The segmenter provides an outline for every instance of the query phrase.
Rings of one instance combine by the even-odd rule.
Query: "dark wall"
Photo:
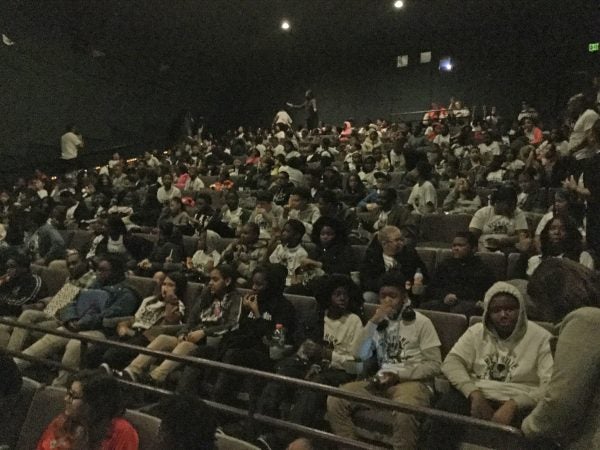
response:
[[[212,128],[222,129],[240,124],[264,126],[286,101],[300,102],[307,87],[314,89],[323,121],[337,124],[350,117],[361,123],[367,118],[383,117],[396,118],[395,113],[426,109],[433,100],[446,104],[451,96],[463,99],[469,106],[496,105],[505,116],[512,117],[522,100],[528,100],[550,119],[554,119],[568,97],[582,88],[584,79],[599,69],[600,54],[587,54],[587,42],[600,40],[597,8],[585,8],[585,0],[528,2],[526,10],[520,1],[466,1],[464,10],[447,17],[447,9],[434,13],[417,2],[398,24],[388,10],[374,13],[358,10],[340,22],[335,21],[336,9],[327,10],[327,17],[314,17],[301,1],[295,15],[306,14],[303,22],[296,17],[297,30],[287,36],[269,31],[279,20],[266,17],[270,2],[258,3],[266,9],[255,12],[260,39],[245,30],[249,19],[243,13],[220,18],[219,8],[211,8],[212,2],[203,2],[204,12],[212,14],[213,23],[201,22],[209,16],[181,10],[179,16],[168,16],[178,5],[171,5],[169,11],[146,10],[144,4],[97,1],[93,10],[75,0],[44,2],[45,12],[37,1],[5,0],[0,6],[0,27],[16,41],[15,47],[0,46],[0,112],[4,121],[0,129],[0,150],[6,163],[35,164],[57,155],[58,140],[66,124],[76,121],[92,149],[165,137],[178,114],[187,107],[205,116]],[[437,68],[440,55],[454,57],[457,66],[452,73],[440,73]],[[417,64],[420,50],[433,50],[432,64]],[[396,55],[409,53],[409,67],[395,68]],[[104,58],[92,58],[89,51],[96,43],[108,55]],[[194,39],[195,23],[204,39]],[[303,121],[303,112],[293,113],[297,123]],[[494,6],[485,16],[482,4]],[[54,14],[53,6],[62,5],[64,10]],[[170,67],[163,72],[157,69],[164,62]],[[142,21],[152,11],[152,20]],[[211,35],[216,26],[221,34]],[[156,8],[164,2],[154,1]]]

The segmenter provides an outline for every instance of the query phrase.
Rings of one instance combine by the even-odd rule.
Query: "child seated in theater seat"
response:
[[[307,251],[302,247],[301,242],[305,232],[305,227],[299,220],[291,219],[286,222],[283,228],[281,235],[281,242],[269,256],[269,262],[276,264],[282,264],[287,268],[288,274],[286,278],[286,286],[289,287],[299,284],[300,279],[296,271],[302,267],[302,263],[308,256]]]
[[[440,262],[430,283],[427,287],[426,297],[431,300],[421,304],[421,308],[469,315],[479,315],[483,312],[481,305],[486,291],[494,282],[494,275],[491,271],[475,253],[477,249],[477,239],[472,232],[457,232],[452,244],[452,256]]]
[[[445,411],[461,414],[506,425],[519,425],[521,421],[536,405],[541,399],[552,374],[553,362],[550,346],[551,333],[527,318],[523,296],[517,288],[507,282],[496,282],[485,294],[483,321],[470,327],[457,342],[447,356],[442,366],[442,370],[454,388],[442,397],[435,407]],[[452,449],[459,444],[464,430],[457,424],[441,422],[433,422],[428,434],[428,449]]]
[[[313,338],[306,341],[302,344],[297,354],[279,361],[276,368],[277,374],[305,379],[318,383],[334,386],[338,386],[351,380],[355,377],[346,371],[346,364],[354,360],[353,349],[362,331],[362,323],[359,315],[361,302],[357,292],[357,287],[348,276],[341,275],[331,275],[320,280],[317,298],[323,319]],[[318,428],[323,418],[327,394],[307,389],[295,389],[291,386],[270,381],[263,391],[258,404],[258,413],[279,417],[281,403],[288,402],[291,408],[287,419],[294,423]],[[271,431],[258,438],[273,448],[284,448],[295,437],[287,431]]]

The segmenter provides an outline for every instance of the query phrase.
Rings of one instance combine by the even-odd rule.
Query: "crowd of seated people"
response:
[[[524,294],[507,284],[497,285],[494,268],[485,263],[484,252],[518,260],[513,276],[527,281],[553,259],[563,259],[593,271],[600,251],[600,155],[600,118],[583,94],[568,101],[570,128],[547,129],[531,106],[525,104],[515,124],[494,114],[469,122],[471,112],[454,99],[449,110],[434,108],[422,123],[370,121],[361,126],[348,121],[343,129],[328,125],[315,129],[237,129],[217,138],[207,132],[187,137],[165,152],[149,151],[138,159],[125,160],[115,155],[106,166],[49,177],[40,171],[0,192],[0,314],[27,323],[184,355],[192,355],[337,386],[355,392],[378,395],[424,407],[434,404],[433,377],[445,375],[455,389],[438,403],[442,409],[516,426],[538,403],[553,371],[544,336],[527,318]],[[233,375],[186,367],[177,362],[99,345],[91,346],[82,360],[80,340],[0,326],[0,346],[40,359],[62,352],[62,364],[70,369],[101,368],[124,378],[207,396],[228,404],[243,380]],[[287,417],[295,423],[322,426],[326,408],[330,429],[342,436],[358,438],[352,419],[354,403],[296,390],[268,383],[258,407],[272,416],[281,414],[272,403],[284,397],[292,405]],[[438,335],[429,318],[414,308],[483,317],[483,324],[469,330],[443,361]],[[424,225],[432,215],[446,228],[460,215],[469,219],[436,247],[437,263],[433,268],[421,254]],[[420,420],[407,414],[394,414],[393,448],[417,448]],[[301,324],[286,295],[316,297],[320,317],[316,330]],[[365,360],[375,355],[377,376],[368,383],[344,373],[346,360]],[[37,272],[41,267],[69,274],[59,291],[47,293]],[[269,356],[270,338],[281,327],[286,331],[286,355],[278,362]],[[145,299],[129,281],[132,276],[156,280],[156,291]],[[263,446],[273,441],[285,447],[295,436],[259,432]],[[69,387],[68,371],[61,369],[52,384]],[[204,286],[194,298],[185,298],[188,282]],[[70,390],[85,397],[85,377]],[[14,359],[21,370],[30,370],[30,359]],[[361,304],[377,305],[372,317],[362,312]],[[495,352],[497,360],[485,360],[485,353]],[[443,248],[452,249],[445,259],[440,257]],[[75,246],[75,234],[87,240]],[[65,427],[63,416],[54,428]]]

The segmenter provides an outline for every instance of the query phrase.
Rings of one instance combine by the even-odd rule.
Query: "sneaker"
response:
[[[256,442],[257,446],[263,450],[273,450],[268,440],[266,435],[260,435],[256,440]]]
[[[127,381],[136,382],[137,382],[137,378],[136,374],[131,371],[130,369],[126,368],[121,372],[121,378]]]
[[[101,363],[99,367],[105,371],[108,375],[112,375],[113,374],[113,370],[111,368],[108,363]]]

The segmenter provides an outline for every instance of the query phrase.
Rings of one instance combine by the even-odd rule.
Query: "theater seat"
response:
[[[507,266],[506,255],[498,252],[492,253],[481,252],[483,253],[476,253],[482,260],[485,265],[491,270],[494,275],[496,281],[506,280]]]
[[[437,250],[433,249],[417,247],[416,249],[419,256],[425,265],[428,274],[430,279],[432,278],[435,272],[436,264]]]
[[[146,298],[154,293],[157,286],[155,281],[151,278],[147,277],[142,277],[133,275],[127,276],[127,281],[138,293],[142,298]]]
[[[134,410],[126,410],[126,411],[123,417],[131,423],[138,432],[139,442],[139,450],[160,450],[159,432],[161,420],[156,417]]]
[[[45,294],[48,296],[53,296],[61,289],[69,275],[67,270],[56,269],[32,264],[31,266],[32,272],[40,276],[42,280],[42,284],[45,289]]]
[[[8,396],[0,400],[0,445],[7,445],[10,449],[14,448],[20,434],[21,429],[24,423],[34,396],[36,391],[43,386],[36,381],[29,378],[23,378],[21,389],[17,394]]]
[[[417,309],[421,313],[431,320],[435,328],[441,343],[441,347],[442,359],[447,354],[458,339],[467,329],[467,320],[466,316],[459,314]],[[373,315],[378,305],[374,304],[364,303],[364,319],[366,323]]]
[[[79,251],[80,255],[85,256],[90,249],[94,235],[91,231],[85,230],[74,230],[71,240],[68,247]]]
[[[419,246],[428,247],[449,248],[457,232],[462,231],[468,231],[468,227],[471,220],[472,216],[467,214],[428,214],[421,217]]]
[[[205,284],[193,282],[188,282],[184,296],[182,300],[186,307],[188,312],[189,312],[198,296],[199,296]]]
[[[253,445],[247,442],[219,432],[216,436],[216,448],[219,450],[260,450],[260,448]]]
[[[64,411],[66,390],[60,388],[49,386],[40,388],[36,391],[20,431],[20,435],[15,450],[30,450],[35,449],[38,441],[44,431],[51,421],[59,414]]]
[[[384,409],[378,410],[365,408],[361,408],[353,413],[353,422],[359,435],[360,436],[371,441],[382,442],[388,445],[394,444],[391,439],[392,429],[392,423],[390,413]],[[465,315],[425,310],[417,310],[429,318],[432,322],[435,328],[441,343],[441,351],[443,359],[458,339],[467,330],[467,319]],[[364,304],[364,319],[367,320],[374,314],[377,305],[373,304]]]
[[[196,251],[197,249],[198,238],[195,236],[183,236],[183,241],[184,257],[192,257]]]

